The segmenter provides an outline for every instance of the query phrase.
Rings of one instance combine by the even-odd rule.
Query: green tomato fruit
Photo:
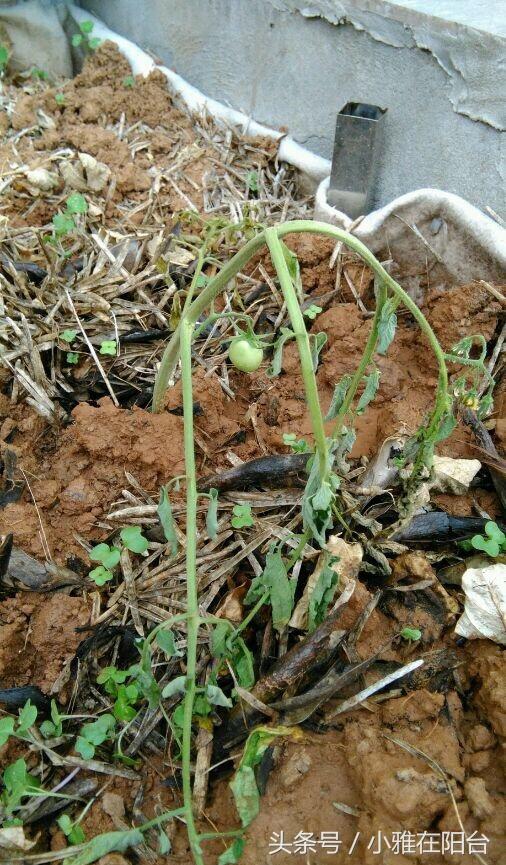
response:
[[[264,354],[263,350],[255,345],[245,337],[239,337],[230,344],[228,356],[232,364],[238,369],[244,372],[249,373],[256,371],[260,366],[263,360]]]

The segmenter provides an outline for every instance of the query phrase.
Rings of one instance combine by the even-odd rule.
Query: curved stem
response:
[[[194,324],[202,313],[210,304],[215,297],[225,288],[228,283],[244,266],[249,260],[265,243],[264,233],[263,231],[254,237],[225,264],[220,271],[207,285],[187,310],[186,319]],[[180,344],[181,322],[170,340],[164,352],[154,384],[152,411],[156,413],[160,412],[163,408],[165,393],[169,381],[176,367],[179,358]]]
[[[195,865],[203,865],[202,853],[193,814],[192,803],[193,794],[191,776],[192,717],[196,690],[196,668],[198,631],[200,622],[199,618],[196,561],[197,535],[196,517],[197,513],[197,488],[194,447],[192,375],[191,348],[194,325],[185,318],[180,324],[184,433],[184,443],[186,478],[186,560],[187,582],[187,631],[186,676],[184,706],[182,744],[182,782],[188,837]]]
[[[370,250],[357,238],[347,232],[325,223],[306,220],[297,220],[274,227],[279,238],[291,233],[308,233],[328,236],[340,241],[359,255],[371,268],[383,284],[393,292],[412,314],[431,345],[438,364],[438,389],[435,405],[430,422],[425,432],[426,439],[435,433],[447,409],[448,379],[444,353],[433,331],[422,312],[411,298],[380,264]],[[246,244],[222,269],[208,284],[188,310],[188,319],[194,323],[202,312],[247,262],[265,244],[265,232],[261,232]],[[180,330],[179,326],[166,349],[156,378],[153,399],[153,412],[162,410],[166,386],[178,361]]]
[[[296,295],[278,234],[278,228],[270,228],[265,231],[265,237],[272,261],[279,279],[280,285],[295,335],[298,347],[302,374],[315,442],[316,449],[319,459],[320,479],[324,481],[328,467],[328,451],[315,374],[314,373],[309,340],[299,302]]]

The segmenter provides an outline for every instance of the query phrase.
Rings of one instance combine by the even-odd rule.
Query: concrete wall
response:
[[[336,112],[348,101],[371,102],[388,108],[375,203],[380,205],[403,193],[419,187],[432,186],[460,194],[479,207],[489,206],[505,217],[504,182],[506,171],[506,149],[504,133],[505,99],[504,36],[490,21],[502,21],[498,8],[505,0],[494,3],[496,16],[479,15],[482,0],[459,0],[459,21],[450,18],[455,0],[406,0],[402,3],[387,3],[382,0],[315,0],[303,4],[295,0],[149,0],[83,0],[82,5],[94,12],[112,28],[148,49],[205,93],[252,115],[257,120],[278,127],[287,126],[296,140],[322,155],[331,158]],[[473,15],[469,23],[462,14],[467,6]],[[425,12],[444,8],[446,17]],[[480,19],[485,22],[481,31],[476,28]]]

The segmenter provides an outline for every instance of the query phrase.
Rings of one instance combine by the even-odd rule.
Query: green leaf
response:
[[[170,853],[172,849],[170,839],[164,830],[160,828],[158,830],[158,852],[162,855],[166,855]]]
[[[0,71],[2,71],[6,68],[9,58],[9,52],[7,46],[3,44],[0,44]]]
[[[237,529],[245,527],[249,527],[254,525],[254,520],[252,513],[251,505],[247,504],[236,504],[233,508],[233,514],[231,522],[232,526]]]
[[[93,31],[94,27],[94,22],[91,20],[85,20],[80,23],[79,26],[81,33],[85,34],[89,34]]]
[[[63,865],[91,865],[101,858],[112,852],[124,852],[130,847],[135,847],[143,843],[143,833],[137,829],[114,831],[95,836],[87,843],[85,849],[74,855],[64,860]]]
[[[382,307],[378,323],[378,335],[377,352],[381,355],[385,355],[395,335],[397,323],[397,317],[395,311],[397,305],[395,299],[389,298]]]
[[[59,338],[63,341],[70,344],[74,341],[77,335],[77,330],[71,329],[66,329],[59,334]]]
[[[248,690],[255,684],[255,678],[252,654],[241,637],[234,638],[228,657],[232,665],[237,679],[240,686]]]
[[[77,736],[75,746],[76,751],[83,759],[87,760],[91,760],[94,756],[95,752],[95,748],[88,740],[81,736]]]
[[[56,822],[65,835],[68,836],[72,829],[73,824],[71,819],[68,814],[64,814],[58,817]]]
[[[89,576],[91,580],[95,582],[96,585],[101,586],[110,581],[114,578],[114,574],[109,570],[102,565],[99,565],[94,569],[89,572]]]
[[[365,387],[357,405],[357,414],[362,414],[367,406],[374,398],[379,387],[380,371],[376,366],[369,375],[365,377]]]
[[[63,106],[65,103],[65,94],[60,92],[55,94],[55,101],[59,106]]]
[[[120,549],[114,546],[112,547],[105,543],[101,543],[90,549],[89,556],[90,560],[96,562],[100,562],[105,568],[109,569],[115,567],[118,563],[120,559]]]
[[[66,210],[68,214],[82,214],[86,213],[88,209],[88,205],[86,199],[82,194],[78,192],[74,192],[67,198],[66,205]]]
[[[289,273],[295,288],[299,301],[302,302],[303,298],[303,293],[299,262],[296,255],[288,248],[284,241],[280,241],[281,243],[282,249]]]
[[[332,557],[330,561],[325,561],[309,599],[308,612],[308,629],[310,633],[324,620],[327,610],[333,599],[339,582],[339,575],[332,566],[339,559]]]
[[[157,510],[158,517],[163,529],[166,540],[171,546],[171,553],[173,557],[177,554],[178,542],[177,535],[175,529],[171,506],[166,486],[162,486],[160,494],[160,498]]]
[[[269,594],[269,599],[272,609],[272,619],[274,627],[278,632],[282,632],[290,619],[293,607],[293,587],[288,577],[285,565],[281,556],[280,549],[274,545],[267,554],[265,567],[263,573],[254,579],[245,598],[245,604],[255,603],[267,590]]]
[[[14,730],[14,718],[10,717],[4,717],[0,719],[0,748],[8,741],[9,737],[13,734]]]
[[[99,350],[100,354],[104,355],[117,356],[117,344],[116,340],[105,340],[101,342]]]
[[[216,625],[213,630],[211,638],[211,653],[214,658],[218,658],[224,655],[227,647],[226,642],[227,638],[231,632],[231,626],[226,620]]]
[[[185,693],[186,687],[186,676],[178,676],[172,680],[163,688],[162,693],[162,698],[167,699],[173,696]]]
[[[66,357],[66,362],[71,365],[76,365],[79,361],[79,354],[75,352],[67,352]]]
[[[493,538],[486,538],[480,535],[475,535],[471,540],[472,547],[480,551],[484,552],[491,557],[497,557],[500,553],[500,544]]]
[[[457,424],[456,420],[450,412],[442,420],[433,443],[436,444],[444,440],[449,437],[455,428]]]
[[[247,187],[250,191],[254,192],[258,192],[259,187],[258,182],[258,175],[257,171],[249,170],[246,176],[246,181]]]
[[[317,371],[320,353],[327,341],[327,334],[323,332],[320,332],[316,334],[309,334],[310,347],[313,369],[314,373]]]
[[[120,533],[120,538],[127,549],[136,554],[141,554],[147,551],[148,547],[148,541],[142,534],[142,529],[138,526],[129,526],[122,529]]]
[[[235,839],[231,846],[221,854],[218,860],[218,865],[237,865],[244,850],[245,844],[245,840],[239,837]]]
[[[97,50],[101,43],[101,39],[98,37],[93,37],[88,39],[88,45],[89,49],[93,51]]]
[[[229,785],[233,794],[237,811],[239,815],[243,827],[247,827],[258,814],[260,809],[260,796],[256,782],[254,772],[252,767],[248,765],[244,765],[239,768]]]
[[[123,86],[129,88],[133,88],[135,84],[135,80],[133,75],[128,75],[123,78],[122,82]]]
[[[400,636],[404,639],[410,641],[417,641],[421,639],[422,633],[419,629],[411,627],[406,627],[400,632]]]
[[[19,716],[17,732],[20,733],[26,732],[31,726],[33,726],[37,718],[38,712],[37,708],[31,704],[29,699],[24,706],[19,712]]]
[[[288,328],[284,327],[281,327],[279,335],[275,342],[273,354],[271,362],[266,371],[266,375],[270,378],[278,376],[281,372],[282,366],[282,361],[283,349],[286,342],[295,337],[294,332]]]
[[[315,304],[311,304],[303,313],[306,318],[313,320],[322,312],[322,308]]]
[[[164,629],[157,632],[156,639],[157,644],[161,650],[165,653],[168,658],[175,657],[179,657],[183,654],[176,649],[174,635],[172,631],[167,629]]]
[[[214,540],[217,535],[218,523],[218,490],[212,487],[209,491],[209,502],[206,517],[206,526],[207,532],[210,538]]]
[[[283,443],[287,446],[291,448],[294,453],[302,453],[309,452],[309,447],[307,442],[305,439],[301,439],[297,440],[295,433],[283,433]]]
[[[67,213],[59,212],[53,216],[52,223],[54,232],[57,237],[63,236],[72,231],[75,227],[75,223],[73,217]]]
[[[332,420],[336,418],[343,404],[350,386],[352,379],[351,375],[346,374],[335,387],[331,402],[325,418],[326,421]]]
[[[83,37],[81,33],[77,33],[73,35],[71,39],[71,43],[73,47],[79,47],[83,41]]]
[[[260,797],[253,770],[256,765],[260,762],[266,750],[276,737],[289,735],[292,731],[287,727],[269,728],[257,727],[248,737],[242,758],[234,777],[229,785],[233,793],[236,806],[243,827],[247,827],[259,812]]]
[[[504,544],[506,540],[506,536],[505,534],[494,521],[488,521],[485,525],[484,529],[486,534],[489,538],[493,539],[500,545]]]
[[[211,684],[206,686],[206,696],[211,704],[226,707],[231,708],[233,704],[231,699],[227,697],[219,686],[213,685]]]

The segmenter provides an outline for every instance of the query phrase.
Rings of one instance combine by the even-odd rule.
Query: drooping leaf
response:
[[[143,840],[143,835],[141,831],[137,829],[114,831],[95,836],[87,843],[85,848],[75,855],[69,857],[64,860],[63,865],[91,865],[101,858],[112,852],[124,852],[130,847],[135,847],[142,844]]]
[[[230,661],[234,669],[238,684],[248,691],[255,683],[255,676],[253,662],[253,655],[242,638],[240,637],[234,639],[230,653]]]
[[[237,837],[229,848],[221,854],[218,860],[218,865],[237,865],[243,853],[245,845],[245,841],[242,837]]]
[[[369,375],[365,377],[365,387],[357,405],[357,414],[362,414],[367,406],[374,398],[378,389],[380,377],[380,370],[376,366]]]
[[[302,283],[300,273],[300,265],[297,257],[282,240],[280,242],[289,273],[295,288],[300,303],[303,301],[303,296]]]
[[[176,695],[185,693],[186,685],[186,676],[178,676],[173,679],[163,688],[162,693],[162,698],[167,699]]]
[[[325,418],[326,421],[332,420],[336,418],[344,402],[352,379],[351,375],[345,374],[335,387],[331,402]]]
[[[176,534],[172,510],[166,486],[162,486],[160,493],[160,498],[157,510],[157,514],[163,529],[166,540],[171,546],[171,553],[173,557],[177,554],[178,544],[177,534]]]
[[[255,603],[265,592],[269,593],[268,599],[272,608],[272,620],[275,629],[281,632],[287,624],[291,616],[293,605],[293,588],[288,578],[286,568],[282,558],[279,547],[274,545],[267,554],[264,572],[253,580],[245,599],[246,604]]]
[[[456,420],[450,411],[442,420],[433,443],[437,444],[449,437],[455,428],[457,424]]]
[[[215,685],[209,684],[206,688],[206,696],[211,704],[225,707],[230,708],[232,707],[232,700],[226,696],[220,687]]]
[[[396,306],[396,299],[388,298],[382,308],[378,323],[378,335],[377,352],[381,355],[385,355],[395,335],[397,323],[397,317],[395,312]]]
[[[282,363],[283,349],[286,342],[295,337],[294,332],[290,329],[285,327],[281,327],[280,334],[276,340],[271,363],[266,371],[266,375],[270,378],[278,376],[281,372],[282,368]]]
[[[269,728],[257,727],[248,737],[238,769],[229,785],[233,793],[236,806],[243,827],[247,827],[259,812],[260,797],[253,769],[261,760],[266,750],[277,737],[292,735],[294,730],[286,727]]]
[[[206,528],[209,536],[213,541],[216,537],[218,528],[218,490],[214,488],[210,488],[209,491],[208,507],[206,515]]]
[[[327,334],[323,331],[318,333],[309,335],[311,355],[312,361],[313,371],[316,372],[318,367],[319,357],[320,353],[327,341]]]
[[[228,636],[231,632],[231,628],[228,622],[224,621],[216,625],[213,630],[211,640],[211,653],[214,658],[218,658],[224,655],[226,651],[226,641]]]
[[[176,649],[174,635],[172,631],[167,629],[161,629],[156,636],[156,641],[160,649],[165,653],[168,658],[181,656],[181,652]]]
[[[247,827],[259,813],[260,805],[260,797],[253,769],[250,765],[241,765],[229,785],[232,791],[234,798],[236,807],[243,827]]]
[[[333,558],[324,564],[316,584],[309,599],[308,612],[308,629],[311,633],[324,620],[327,610],[333,599],[339,582],[339,575],[336,570],[332,566],[338,559]]]

